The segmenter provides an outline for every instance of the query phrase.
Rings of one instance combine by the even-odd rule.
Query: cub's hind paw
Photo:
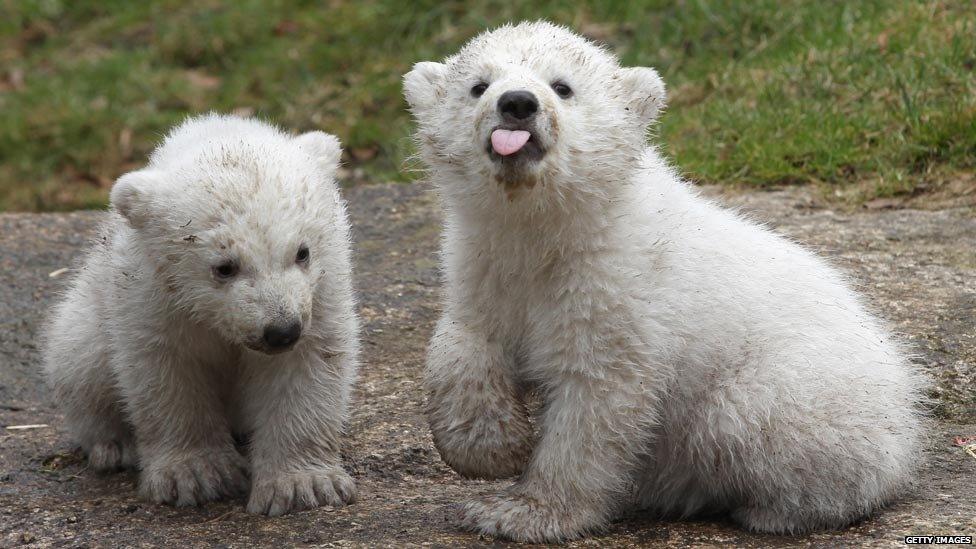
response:
[[[87,456],[90,466],[98,472],[108,472],[135,467],[137,463],[137,456],[135,447],[131,440],[120,441],[115,439],[110,441],[97,442],[87,449]]]

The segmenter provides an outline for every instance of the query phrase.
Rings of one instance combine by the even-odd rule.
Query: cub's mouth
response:
[[[512,163],[537,161],[545,157],[546,149],[537,141],[535,133],[523,127],[513,127],[499,126],[492,129],[486,148],[491,160],[502,163]]]
[[[247,341],[244,346],[253,351],[270,356],[287,353],[293,350],[296,345],[292,344],[287,346],[277,347],[272,347],[260,340],[256,341]]]

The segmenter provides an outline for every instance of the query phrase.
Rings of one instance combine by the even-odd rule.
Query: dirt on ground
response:
[[[38,333],[47,311],[63,286],[94,229],[99,213],[45,214],[0,214],[0,546],[171,546],[493,546],[504,542],[457,530],[454,518],[458,504],[470,496],[504,487],[507,482],[464,481],[440,461],[423,418],[420,380],[425,346],[439,309],[436,254],[440,216],[434,195],[417,185],[372,185],[346,189],[355,228],[358,285],[364,322],[364,357],[344,458],[359,487],[360,501],[342,509],[322,508],[273,519],[245,514],[241,500],[210,504],[200,508],[176,508],[145,503],[137,499],[135,473],[100,475],[90,470],[63,430],[63,418],[40,379]],[[930,210],[867,208],[851,211],[824,206],[814,193],[799,188],[771,192],[730,194],[719,197],[824,254],[853,277],[870,302],[915,349],[915,362],[935,379],[937,429],[932,434],[917,493],[844,530],[797,537],[758,536],[741,531],[725,518],[667,523],[633,511],[613,523],[605,533],[570,544],[628,546],[902,546],[906,535],[976,535],[976,459],[953,439],[976,435],[976,215],[970,206]]]

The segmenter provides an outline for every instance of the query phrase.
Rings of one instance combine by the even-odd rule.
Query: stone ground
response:
[[[421,410],[423,398],[419,383],[425,345],[438,311],[436,257],[439,215],[433,196],[414,185],[374,185],[347,189],[355,227],[366,353],[344,460],[360,486],[361,501],[344,509],[319,509],[275,519],[247,515],[238,500],[184,510],[147,504],[136,499],[134,473],[100,476],[88,470],[62,429],[63,419],[40,381],[37,342],[39,323],[68,276],[50,278],[49,273],[74,265],[99,214],[0,214],[0,546],[318,546],[493,545],[499,542],[455,529],[452,507],[471,495],[505,486],[505,482],[463,481],[437,459]],[[916,362],[936,378],[938,426],[927,449],[930,460],[921,477],[919,493],[843,531],[791,538],[747,534],[723,519],[663,523],[637,513],[622,517],[604,534],[571,545],[760,546],[901,546],[905,535],[953,534],[976,535],[976,460],[953,442],[955,436],[976,435],[976,216],[970,206],[935,210],[841,210],[825,206],[809,191],[792,189],[761,193],[732,193],[722,197],[819,251],[852,274],[874,305],[917,350]],[[11,427],[42,423],[32,430]]]

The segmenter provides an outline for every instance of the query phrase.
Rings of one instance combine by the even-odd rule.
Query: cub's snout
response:
[[[294,321],[270,324],[264,328],[263,335],[263,341],[266,352],[273,353],[282,352],[291,348],[300,338],[302,334],[302,325],[300,321],[294,319]]]
[[[503,119],[510,122],[524,121],[534,116],[539,111],[539,102],[535,95],[531,92],[526,90],[518,90],[514,91],[507,91],[500,96],[497,102],[497,108]]]

